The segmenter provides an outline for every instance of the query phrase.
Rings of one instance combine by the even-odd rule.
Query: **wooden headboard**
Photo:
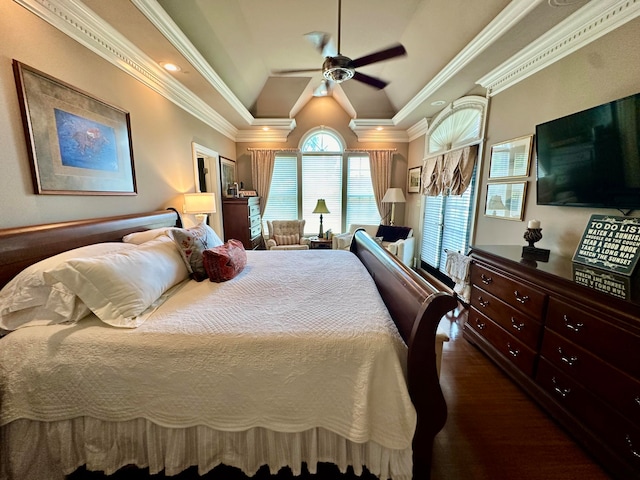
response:
[[[106,242],[120,242],[123,236],[129,233],[167,226],[174,226],[179,224],[179,215],[174,211],[168,210],[154,212],[57,223],[4,229],[0,229],[0,289],[23,269],[43,259],[62,252],[90,244]]]

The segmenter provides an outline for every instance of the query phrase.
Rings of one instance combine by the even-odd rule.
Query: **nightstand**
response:
[[[319,238],[317,236],[315,237],[310,237],[310,243],[309,245],[310,249],[331,249],[332,247],[332,240]]]

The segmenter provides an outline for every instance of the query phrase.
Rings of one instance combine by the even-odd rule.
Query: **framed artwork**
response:
[[[420,193],[421,187],[421,175],[422,167],[418,166],[408,170],[408,184],[407,193]]]
[[[529,135],[500,143],[494,144],[491,148],[489,179],[502,179],[522,177],[527,177],[529,174],[530,163],[532,152],[533,135]]]
[[[34,189],[37,194],[98,195],[137,195],[131,137],[129,113],[102,101],[65,83],[14,60],[13,64],[31,167]]]
[[[498,183],[488,184],[487,188],[485,206],[485,216],[509,220],[521,221],[523,217],[525,198],[526,200],[526,192],[527,182],[505,183]]]
[[[236,180],[236,162],[226,157],[220,156],[220,171],[221,187],[221,191],[225,197],[231,196],[228,190],[228,186],[233,184]]]

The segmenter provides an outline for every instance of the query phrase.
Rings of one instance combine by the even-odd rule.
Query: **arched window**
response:
[[[279,219],[306,219],[305,235],[319,234],[319,214],[312,213],[319,199],[324,199],[330,213],[323,215],[323,231],[330,230],[334,233],[342,233],[351,224],[378,224],[380,220],[371,181],[369,158],[366,153],[345,153],[345,143],[339,133],[326,127],[319,127],[309,131],[301,138],[299,156],[289,153],[276,156],[274,170],[268,202],[263,217],[263,221]]]
[[[462,195],[449,195],[447,191],[437,196],[423,196],[424,206],[421,252],[421,267],[440,277],[445,273],[446,249],[466,253],[469,248],[476,195],[476,169],[469,186]],[[427,159],[468,146],[480,144],[483,138],[487,100],[483,97],[472,96],[462,98],[450,105],[435,117],[427,133],[426,144]]]

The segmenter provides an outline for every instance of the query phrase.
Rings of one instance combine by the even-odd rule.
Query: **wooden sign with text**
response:
[[[573,262],[599,268],[611,272],[628,276],[632,275],[640,257],[640,218],[634,218],[606,215],[592,215],[574,255]]]

